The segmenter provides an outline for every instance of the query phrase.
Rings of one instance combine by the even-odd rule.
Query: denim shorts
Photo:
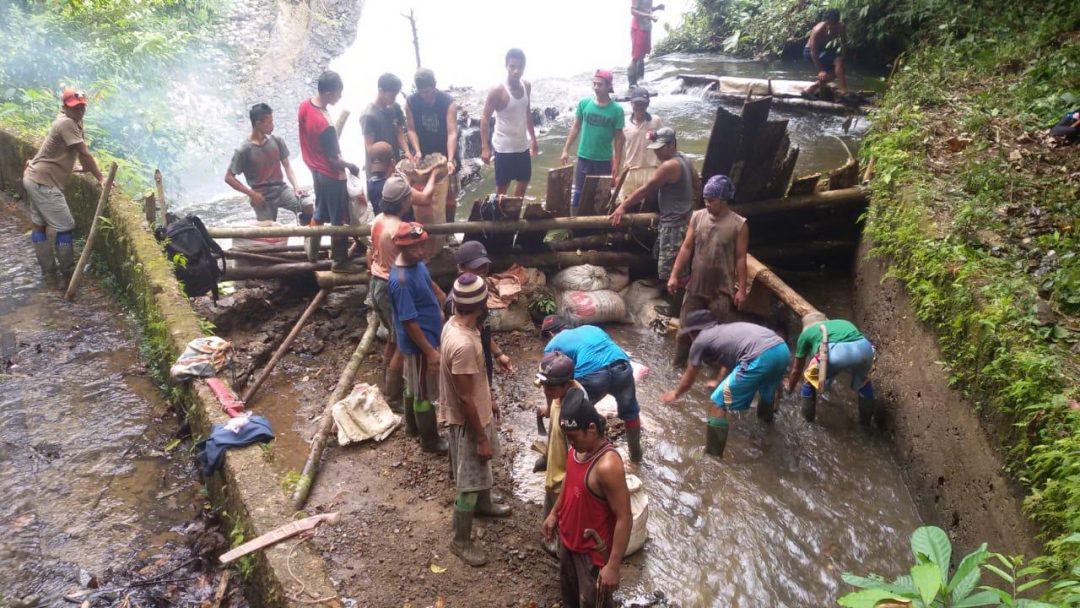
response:
[[[739,363],[736,367],[720,384],[711,395],[711,399],[718,407],[731,411],[741,411],[749,408],[756,392],[760,394],[760,404],[772,405],[776,392],[787,368],[790,358],[790,351],[786,343],[780,343],[768,349],[753,359]]]

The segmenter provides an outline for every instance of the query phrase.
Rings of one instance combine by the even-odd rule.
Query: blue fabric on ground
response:
[[[209,438],[197,445],[198,450],[197,459],[204,477],[209,477],[224,464],[225,450],[229,448],[243,447],[256,443],[265,443],[273,440],[274,436],[269,419],[262,416],[253,415],[247,423],[236,434],[225,428],[224,424],[214,424]]]

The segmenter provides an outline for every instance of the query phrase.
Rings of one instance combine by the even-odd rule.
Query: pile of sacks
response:
[[[543,272],[534,268],[527,268],[515,264],[505,271],[488,277],[488,299],[487,304],[489,315],[487,322],[492,331],[504,332],[533,329],[533,325],[528,306],[528,295],[545,286],[546,278]]]
[[[552,286],[558,294],[557,300],[559,313],[567,316],[573,320],[575,325],[629,322],[626,305],[619,292],[626,289],[629,283],[629,271],[625,268],[607,268],[586,264],[565,268],[552,278]]]

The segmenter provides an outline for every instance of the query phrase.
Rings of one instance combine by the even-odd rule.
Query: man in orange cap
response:
[[[573,185],[572,210],[576,214],[585,178],[590,175],[610,175],[615,179],[621,166],[625,141],[623,130],[625,123],[624,109],[610,96],[613,91],[613,76],[610,70],[600,69],[595,72],[592,82],[594,97],[583,98],[578,102],[574,123],[568,135],[562,151],[561,160],[563,165],[569,164],[569,149],[581,134],[577,149],[577,163]]]
[[[24,172],[23,181],[32,228],[31,237],[36,256],[46,281],[54,280],[57,267],[66,279],[74,270],[73,232],[75,223],[64,195],[63,189],[75,168],[75,159],[79,160],[83,171],[90,172],[103,187],[105,179],[84,140],[83,119],[87,105],[87,95],[82,91],[67,89],[63,92],[61,111],[52,124],[43,144],[33,159],[28,162]],[[55,230],[55,253],[46,233],[48,226]]]

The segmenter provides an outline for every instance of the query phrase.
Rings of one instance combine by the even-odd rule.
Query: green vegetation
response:
[[[181,80],[187,66],[205,63],[200,45],[219,15],[221,0],[16,0],[0,3],[0,126],[40,140],[59,110],[59,93],[67,86],[84,89],[91,98],[85,122],[87,138],[101,165],[115,160],[120,168],[119,183],[129,187],[147,184],[152,162],[166,168],[199,133],[174,123],[171,108],[178,100],[178,92],[194,85]]]
[[[858,576],[848,573],[843,574],[844,581],[862,590],[842,596],[837,603],[847,608],[873,608],[883,602],[893,605],[906,605],[915,608],[955,608],[985,606],[1036,608],[1054,608],[1054,604],[1021,598],[1022,594],[1047,583],[1043,569],[1037,566],[1024,566],[1023,559],[988,552],[986,543],[962,558],[950,577],[952,546],[945,532],[938,527],[929,526],[917,529],[911,536],[911,548],[916,561],[907,575],[903,575],[890,582],[878,575]],[[1052,590],[1064,605],[1073,605],[1080,600],[1080,581],[1070,580],[1057,583]],[[979,585],[985,572],[993,574],[993,585]],[[1080,566],[1072,574],[1080,577]]]

